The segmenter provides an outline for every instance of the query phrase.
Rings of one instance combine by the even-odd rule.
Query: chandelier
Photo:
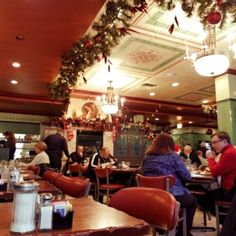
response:
[[[210,105],[206,104],[202,104],[203,112],[209,116],[216,116],[217,114],[217,108],[216,104]]]
[[[103,94],[102,97],[97,97],[97,101],[98,103],[101,107],[102,112],[106,114],[110,114],[110,115],[118,113],[120,106],[121,108],[124,104],[125,99],[123,98],[119,98],[119,96],[115,94],[114,93],[112,85],[111,87],[112,81],[110,80],[108,81],[109,85],[107,88],[107,94]]]
[[[192,61],[196,72],[202,76],[216,76],[221,74],[227,71],[230,65],[229,56],[225,55],[226,54],[218,51],[217,52],[216,45],[216,32],[215,25],[208,24],[205,29],[205,34],[203,40],[203,44],[201,52],[197,53],[192,53],[190,56],[189,51],[187,47],[186,50],[185,60],[189,60]],[[232,43],[232,41],[231,40],[228,48],[234,53],[234,58],[236,55],[236,45]]]

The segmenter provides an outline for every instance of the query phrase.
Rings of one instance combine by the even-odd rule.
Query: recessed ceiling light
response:
[[[192,121],[188,121],[189,124],[192,124],[194,122]]]
[[[209,103],[209,100],[203,100],[202,103],[205,104]]]
[[[178,116],[175,118],[179,121],[182,120],[182,116]]]
[[[176,75],[176,73],[172,72],[166,74],[168,78],[169,77],[172,77]]]
[[[11,83],[14,84],[18,84],[18,81],[14,80],[11,80]]]
[[[154,119],[157,121],[160,119],[157,117]]]
[[[178,82],[173,82],[172,85],[172,87],[176,87],[180,85],[179,84]]]
[[[12,65],[13,67],[18,68],[22,65],[21,64],[17,62],[13,62]]]
[[[151,96],[155,96],[155,92],[150,92],[149,95]]]

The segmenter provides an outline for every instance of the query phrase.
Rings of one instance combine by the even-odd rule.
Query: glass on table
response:
[[[196,162],[195,162],[191,164],[190,167],[190,171],[193,172],[197,171],[198,167]]]
[[[129,168],[130,166],[130,162],[128,161],[124,164],[126,164],[126,168]]]

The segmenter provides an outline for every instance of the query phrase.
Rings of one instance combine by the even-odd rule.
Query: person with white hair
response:
[[[193,150],[191,145],[189,144],[188,144],[184,146],[183,153],[182,151],[180,155],[181,155],[185,160],[189,158],[191,161],[191,163],[197,163],[197,166],[200,166],[201,164],[201,162],[198,157],[195,151]]]

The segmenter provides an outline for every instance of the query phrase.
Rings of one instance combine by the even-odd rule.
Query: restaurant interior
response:
[[[50,1],[41,0],[33,1],[0,1],[0,42],[1,46],[0,69],[0,140],[4,140],[4,132],[9,130],[15,133],[16,141],[15,160],[22,160],[29,163],[36,154],[35,144],[49,135],[56,133],[59,124],[64,123],[64,133],[70,153],[75,151],[78,144],[85,146],[85,158],[90,158],[102,147],[107,147],[120,164],[130,168],[130,172],[135,173],[142,163],[147,149],[158,134],[167,133],[171,135],[176,145],[182,149],[186,144],[190,144],[196,152],[202,141],[210,148],[211,135],[218,130],[227,131],[232,139],[232,143],[236,145],[236,114],[236,84],[235,80],[236,70],[236,3],[231,0],[189,1],[133,0],[92,0],[80,1],[76,0]],[[60,235],[71,235],[76,232],[80,235],[151,235],[149,219],[144,218],[140,215],[119,215],[117,209],[122,209],[114,198],[111,202],[115,209],[95,203],[91,199],[90,190],[97,194],[97,183],[89,182],[83,183],[88,185],[79,195],[64,186],[72,185],[67,178],[75,178],[69,175],[57,183],[54,174],[46,179],[37,178],[39,172],[23,168],[21,175],[25,175],[25,179],[39,181],[39,189],[31,186],[32,193],[51,193],[56,199],[59,195],[64,200],[68,198],[74,208],[74,217],[73,224],[69,222],[71,231],[59,228],[60,216],[50,227],[54,229],[47,234],[37,228],[33,222],[20,233],[33,231],[32,235]],[[17,207],[18,193],[25,193],[22,187],[10,193],[0,191],[0,206],[6,203],[9,209],[0,214],[9,214],[4,223],[4,229],[0,229],[0,235],[14,235],[19,229],[16,212],[25,210]],[[210,218],[207,212],[198,209],[195,220],[195,226],[204,225],[200,229],[193,231],[192,235],[219,236],[219,228],[215,217]],[[92,220],[83,220],[76,210],[82,211],[84,215],[96,208],[93,227]],[[212,178],[201,180],[192,176],[192,180],[211,186]],[[104,212],[104,217],[114,219],[103,224],[99,218],[100,211]],[[0,163],[6,159],[6,150],[0,147]],[[170,231],[168,235],[175,235],[176,218],[171,227],[165,230]],[[81,226],[75,225],[75,219],[81,220]],[[110,202],[110,196],[105,194],[105,201]],[[178,208],[171,197],[174,209]],[[13,214],[9,213],[13,203]],[[78,188],[81,188],[81,183],[76,183]],[[64,154],[63,164],[67,161]],[[159,230],[155,235],[162,234]],[[89,211],[84,205],[89,205]],[[208,231],[203,229],[210,226]],[[155,215],[159,218],[165,216]]]

